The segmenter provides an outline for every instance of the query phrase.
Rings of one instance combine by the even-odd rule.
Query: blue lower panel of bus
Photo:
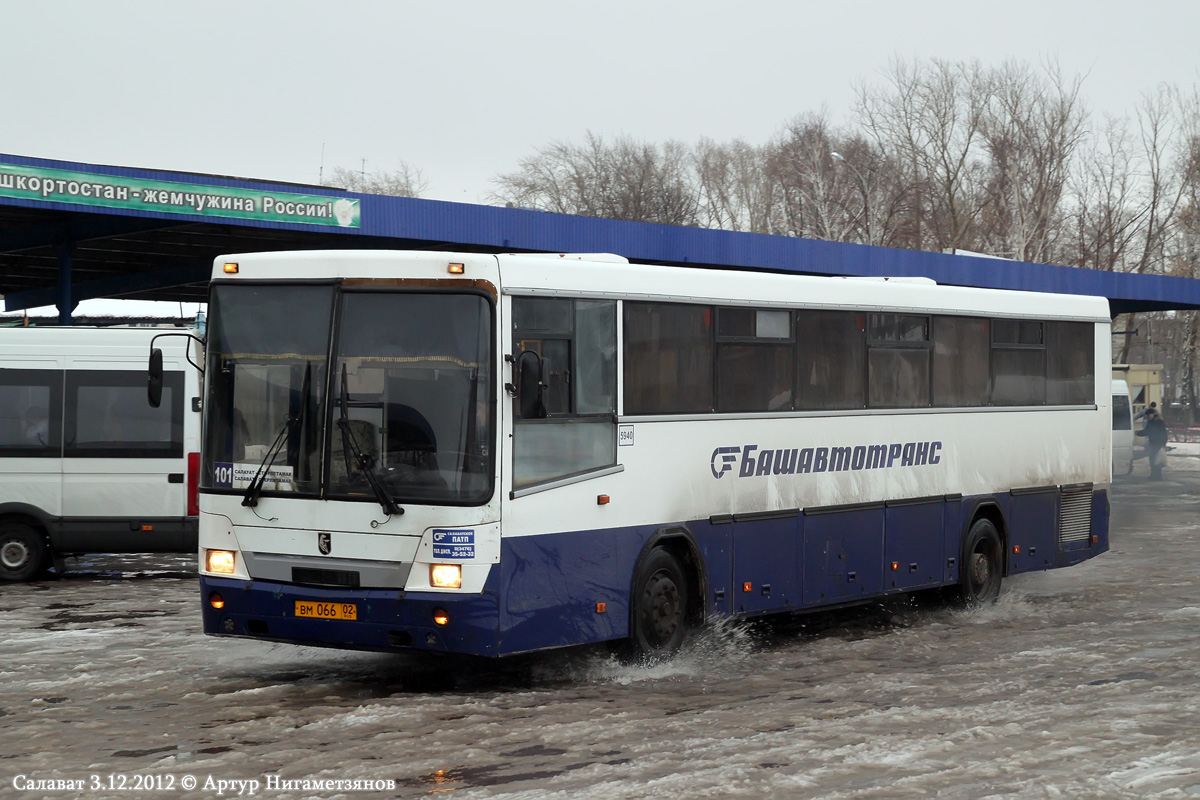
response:
[[[382,650],[415,649],[494,656],[623,638],[628,634],[633,573],[648,543],[664,534],[685,537],[703,571],[694,593],[707,614],[750,616],[846,604],[880,596],[958,583],[964,532],[981,512],[997,520],[1002,532],[1006,575],[1069,566],[1108,550],[1108,499],[1103,489],[1092,493],[1083,529],[1069,531],[1061,518],[1061,493],[1055,488],[984,497],[935,497],[889,504],[717,517],[658,525],[502,538],[500,563],[493,568],[483,593],[463,596],[383,590],[350,590],[202,577],[204,628],[208,634],[248,636],[307,644]],[[355,605],[355,619],[316,619],[297,616],[297,601]],[[434,609],[446,610],[451,623],[441,628],[433,623]],[[212,591],[221,594],[226,606],[216,611],[207,600]]]
[[[490,588],[477,595],[456,596],[438,593],[421,593],[379,589],[349,590],[285,584],[265,581],[247,581],[201,576],[203,627],[207,634],[243,636],[303,644],[374,650],[416,649],[498,656],[496,622],[498,611],[495,590]],[[297,602],[323,604],[337,611],[347,604],[354,605],[354,619],[305,618],[297,615]],[[451,623],[443,627],[434,624],[434,609],[446,610]],[[209,600],[214,592],[224,601],[224,608],[214,609]]]

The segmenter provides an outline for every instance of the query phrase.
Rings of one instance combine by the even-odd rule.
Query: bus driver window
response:
[[[543,400],[547,417],[541,419],[522,419],[518,411],[514,442],[514,488],[522,488],[614,465],[616,461],[616,301],[518,297],[513,299],[514,353],[535,352],[542,362]]]

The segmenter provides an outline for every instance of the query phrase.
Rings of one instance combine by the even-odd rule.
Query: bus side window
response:
[[[909,408],[930,406],[930,374],[931,352],[928,317],[918,315],[884,313],[870,313],[868,317],[868,402],[872,408]]]
[[[934,407],[982,407],[988,405],[990,398],[990,320],[980,317],[938,315],[933,317],[933,394],[932,398]]]
[[[716,343],[716,412],[746,412],[789,411],[793,408],[794,366],[792,315],[788,310],[730,307],[716,308],[717,318]]]
[[[1046,400],[1046,350],[1042,322],[1030,320],[998,319],[992,321],[992,368],[993,380],[992,405],[1003,406],[1045,405]]]
[[[174,458],[183,457],[183,372],[174,371],[165,373],[161,407],[152,408],[145,401],[145,375],[137,371],[68,370],[66,377],[65,398],[65,436],[64,455],[68,457],[97,458],[109,457]]]
[[[1089,323],[1056,321],[1045,323],[1046,335],[1047,403],[1054,405],[1089,405],[1095,402],[1094,357],[1094,326]]]
[[[517,413],[514,435],[514,488],[521,488],[613,465],[616,461],[615,389],[616,385],[616,301],[579,300],[517,297],[513,299],[514,355],[528,351],[537,353],[542,360],[546,419],[525,420]]]
[[[653,414],[692,414],[713,412],[713,356],[714,352],[713,309],[708,306],[668,303],[637,302],[625,301],[623,308],[624,343],[624,413],[630,415]]]
[[[0,369],[0,448],[6,456],[61,457],[61,431],[62,409],[61,405],[62,371],[56,370]]]
[[[796,317],[797,365],[797,410],[860,409],[866,405],[865,362],[865,316],[862,312],[845,311],[799,310]]]

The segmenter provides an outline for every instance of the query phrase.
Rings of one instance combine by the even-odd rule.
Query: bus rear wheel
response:
[[[689,590],[687,574],[677,558],[669,550],[659,547],[650,552],[639,567],[633,588],[632,616],[629,643],[630,654],[646,662],[652,663],[669,657],[678,651],[686,636],[691,616],[689,605]]]
[[[971,526],[963,551],[964,557],[961,569],[957,600],[964,606],[975,607],[995,602],[1000,592],[1003,569],[1003,550],[999,534],[993,522],[985,518],[980,518]]]
[[[0,524],[0,580],[14,582],[31,580],[42,569],[46,555],[46,546],[40,534],[30,526],[19,522],[8,522]]]

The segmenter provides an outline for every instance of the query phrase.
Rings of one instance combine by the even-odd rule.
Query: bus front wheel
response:
[[[959,603],[970,607],[979,606],[995,602],[1000,592],[1003,569],[1003,549],[999,533],[991,520],[981,517],[970,528],[963,551],[964,557],[962,565],[958,590]]]
[[[633,588],[631,628],[629,642],[630,654],[648,662],[654,662],[671,656],[681,647],[687,632],[690,616],[687,574],[677,558],[665,548],[657,547],[648,554],[639,567]]]
[[[16,582],[30,580],[41,570],[46,554],[46,547],[42,536],[30,526],[20,522],[8,522],[0,524],[0,580]]]

